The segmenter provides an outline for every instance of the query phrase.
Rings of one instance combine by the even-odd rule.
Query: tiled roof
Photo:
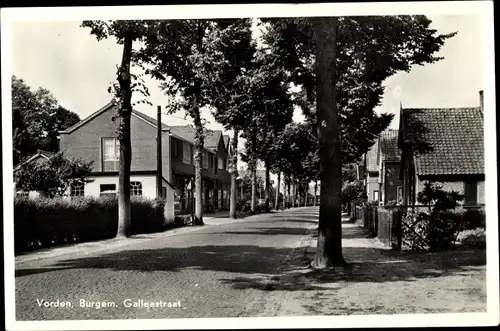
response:
[[[378,147],[379,143],[377,138],[372,146],[368,151],[366,155],[366,167],[367,171],[372,172],[378,171],[379,170],[377,160],[378,151]]]
[[[483,113],[479,107],[473,108],[419,109],[402,109],[405,123],[419,123],[425,132],[421,138],[429,148],[426,152],[415,155],[415,170],[418,175],[443,175],[484,174],[484,124]],[[406,128],[409,124],[405,124],[406,139],[416,135],[415,128],[412,132]],[[419,126],[413,124],[413,128]]]
[[[170,126],[171,132],[193,143],[195,139],[195,129],[189,125],[183,126]],[[204,148],[217,149],[219,140],[222,135],[222,131],[218,130],[208,130],[205,135]]]
[[[387,161],[398,162],[401,160],[401,150],[397,147],[397,142],[399,130],[389,129],[384,131],[380,135],[379,142],[380,154],[383,161]]]

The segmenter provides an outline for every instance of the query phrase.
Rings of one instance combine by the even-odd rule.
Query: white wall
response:
[[[100,193],[100,184],[115,184],[118,190],[118,175],[110,176],[88,177],[94,181],[85,185],[85,196],[92,196],[99,197]],[[142,196],[149,198],[156,198],[156,179],[155,175],[131,175],[130,181],[138,181],[142,183]]]

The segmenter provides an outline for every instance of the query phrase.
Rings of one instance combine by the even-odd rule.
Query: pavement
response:
[[[318,207],[301,207],[273,213],[254,215],[234,220],[222,217],[204,218],[206,226],[182,228],[157,234],[149,234],[112,242],[90,243],[61,248],[55,253],[40,252],[16,258],[15,277],[16,320],[75,320],[228,317],[254,317],[460,312],[482,312],[486,310],[485,251],[460,251],[436,253],[393,252],[374,238],[369,238],[365,230],[343,218],[342,241],[344,258],[351,264],[351,268],[332,268],[320,271],[311,269],[308,265],[314,256],[317,243]]]
[[[297,208],[282,212],[254,215],[234,220],[226,218],[204,218],[206,225],[199,227],[187,227],[161,233],[134,236],[128,239],[79,244],[16,257],[15,277],[16,320],[24,320],[107,319],[141,318],[266,316],[270,308],[277,313],[261,286],[255,287],[251,279],[265,279],[273,277],[281,265],[285,264],[299,253],[304,239],[310,237],[311,231],[317,226],[318,208]],[[154,307],[147,307],[150,301]]]

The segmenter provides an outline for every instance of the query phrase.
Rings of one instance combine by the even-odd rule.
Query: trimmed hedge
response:
[[[70,200],[45,198],[31,199],[24,197],[16,197],[14,201],[14,216],[15,254],[32,250],[71,243],[92,241],[108,239],[115,237],[117,229],[118,217],[118,202],[116,196],[97,198],[85,197]],[[175,222],[167,225],[164,220],[164,207],[165,201],[161,199],[154,200],[134,197],[131,204],[132,234],[160,232],[175,226]]]

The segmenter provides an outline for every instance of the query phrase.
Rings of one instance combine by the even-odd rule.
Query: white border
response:
[[[484,44],[486,49],[484,74],[485,133],[486,199],[488,228],[487,237],[488,246],[487,253],[487,313],[441,314],[334,316],[298,317],[246,318],[247,325],[257,329],[264,328],[317,328],[346,327],[443,326],[475,326],[499,324],[498,237],[497,197],[496,165],[496,139],[486,138],[496,136],[495,123],[495,96],[493,39],[493,1],[441,1],[435,2],[376,3],[296,4],[215,5],[193,6],[73,7],[47,8],[7,8],[1,10],[2,92],[4,205],[5,294],[6,330],[55,330],[64,329],[71,330],[84,329],[88,330],[103,329],[142,329],[146,326],[144,320],[58,321],[16,322],[14,313],[15,283],[13,268],[13,223],[5,220],[13,220],[13,195],[9,183],[13,183],[12,164],[12,141],[8,137],[12,137],[11,100],[10,86],[11,76],[11,24],[16,22],[39,21],[70,21],[86,19],[130,19],[177,18],[270,17],[301,16],[323,16],[330,15],[341,16],[364,15],[421,14],[430,15],[464,15],[483,14],[485,18]],[[209,329],[215,328],[236,329],[241,327],[242,318],[147,320],[147,329],[192,329],[196,328]]]

